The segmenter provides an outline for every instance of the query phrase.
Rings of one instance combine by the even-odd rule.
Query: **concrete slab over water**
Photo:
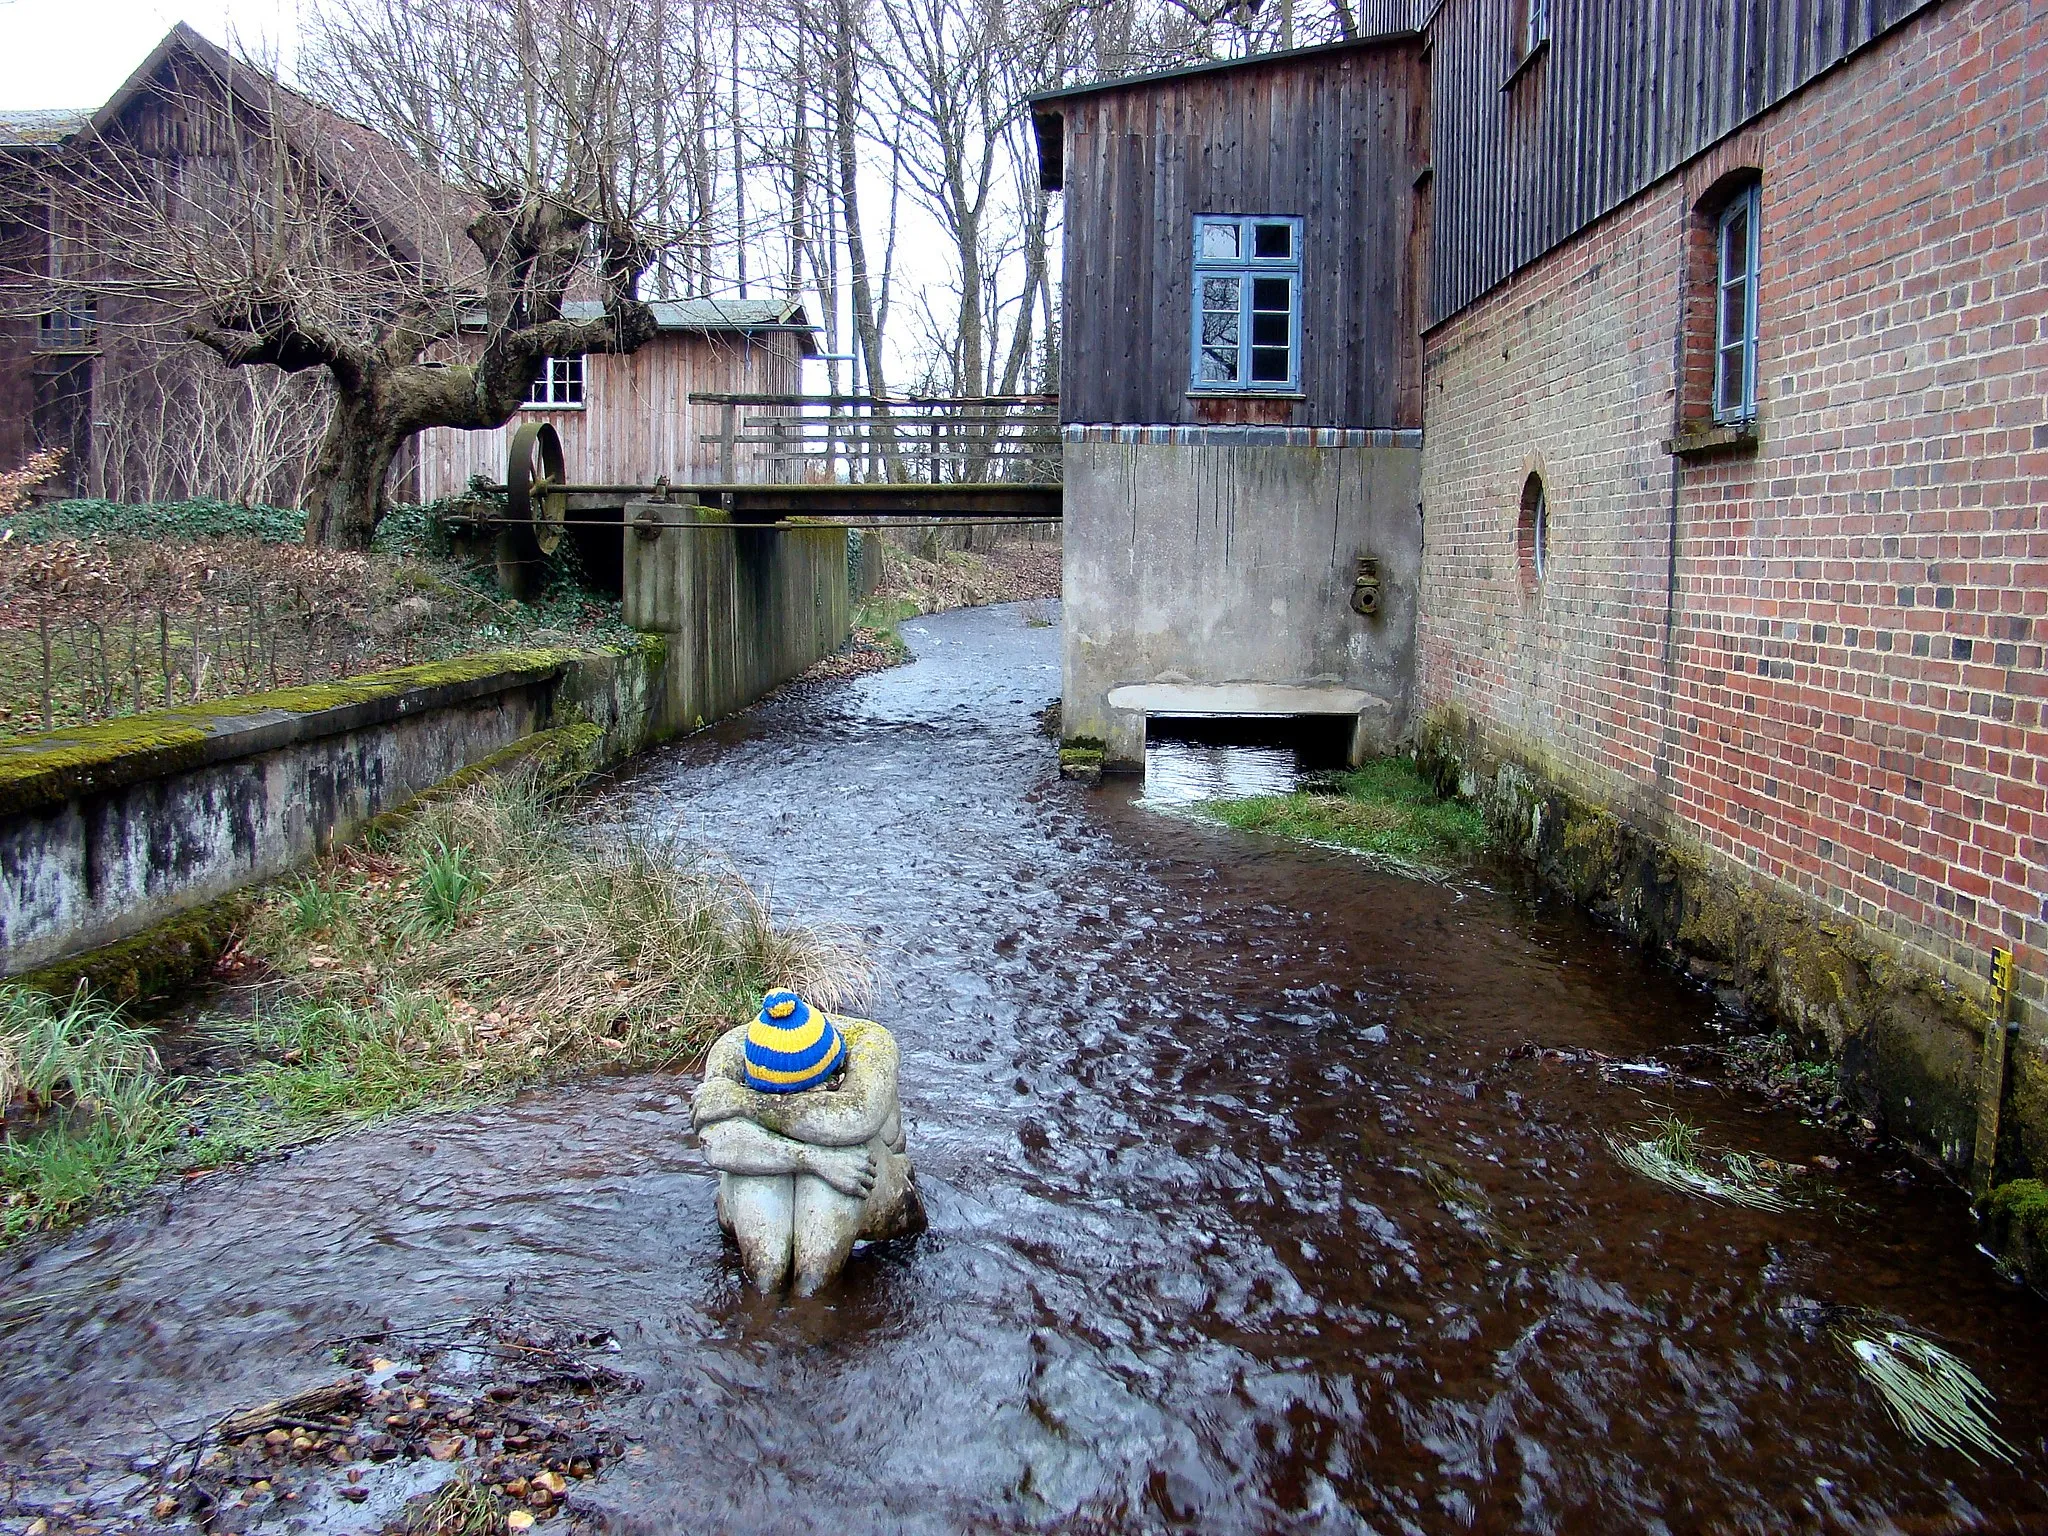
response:
[[[38,1253],[0,1281],[0,1459],[68,1445],[106,1453],[331,1374],[320,1340],[383,1320],[411,1324],[504,1303],[615,1332],[644,1390],[615,1409],[639,1453],[573,1498],[610,1530],[1548,1531],[1998,1529],[2040,1518],[2048,1371],[2038,1356],[2042,1306],[1992,1275],[1955,1192],[1863,1156],[1752,1095],[1710,1086],[1713,1005],[1572,914],[1489,875],[1442,886],[1390,879],[1343,855],[1252,838],[1146,810],[1130,783],[1090,793],[1061,782],[1032,716],[1059,690],[1056,634],[997,608],[911,622],[917,665],[766,705],[656,754],[609,795],[607,819],[729,854],[787,915],[848,923],[869,937],[888,982],[875,1007],[904,1044],[903,1096],[933,1229],[909,1247],[867,1256],[827,1303],[771,1309],[750,1302],[718,1234],[679,1076],[592,1083],[307,1150],[276,1166],[208,1179]],[[1832,1344],[1800,1324],[1806,1301],[1878,1308],[1953,1344],[1993,1388],[2019,1467],[1980,1467],[1905,1439]],[[1846,1159],[1789,1213],[1705,1207],[1626,1172],[1602,1139],[1669,1107],[1706,1126],[1712,1140],[1794,1161]]]

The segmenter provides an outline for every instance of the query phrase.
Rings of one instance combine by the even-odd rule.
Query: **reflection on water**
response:
[[[1343,768],[1350,735],[1349,719],[1306,717],[1154,717],[1148,722],[1142,799],[1149,805],[1168,806],[1217,799],[1286,794],[1296,789],[1306,774]]]
[[[1170,739],[1148,741],[1145,754],[1144,799],[1151,804],[1171,805],[1218,799],[1290,793],[1298,784],[1303,771],[1296,751],[1289,747],[1213,744]]]
[[[1711,1083],[1712,1004],[1613,938],[1549,903],[1399,880],[1347,857],[1145,812],[1127,781],[1090,791],[1062,782],[1033,718],[1058,691],[1058,634],[997,608],[917,621],[918,664],[772,704],[652,755],[610,792],[610,819],[731,855],[785,915],[846,923],[865,935],[886,980],[873,1006],[903,1044],[903,1104],[932,1230],[859,1260],[838,1292],[810,1306],[753,1303],[718,1232],[681,1075],[586,1083],[313,1148],[258,1170],[217,1175],[46,1249],[0,1280],[0,1460],[76,1448],[116,1456],[203,1418],[328,1378],[324,1341],[381,1320],[411,1325],[501,1303],[611,1331],[643,1390],[616,1411],[639,1452],[572,1501],[601,1529],[880,1532],[1943,1532],[2041,1530],[2048,1379],[2037,1300],[2002,1283],[1978,1253],[1961,1196],[1845,1146],[1786,1109]],[[1980,1466],[1909,1440],[1812,1317],[1814,1304],[1875,1309],[1956,1347],[1993,1391],[2019,1466]],[[1707,1206],[1621,1167],[1606,1140],[1673,1109],[1713,1141],[1805,1166],[1814,1195],[1781,1212]],[[1606,1073],[1602,1058],[1684,1070]]]

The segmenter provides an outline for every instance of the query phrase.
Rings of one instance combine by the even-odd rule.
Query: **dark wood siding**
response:
[[[1065,100],[1065,241],[1062,413],[1066,420],[1105,423],[1189,423],[1198,419],[1189,397],[1193,217],[1198,213],[1299,215],[1303,222],[1302,393],[1285,419],[1294,424],[1348,427],[1420,426],[1419,298],[1407,272],[1419,229],[1415,177],[1427,158],[1426,92],[1417,40],[1321,52],[1312,58],[1169,78]]]
[[[1517,71],[1511,30],[1520,7],[1501,0],[1446,0],[1428,25],[1434,92],[1432,321],[1445,318],[1887,31],[1938,0],[1552,0],[1551,43]]]

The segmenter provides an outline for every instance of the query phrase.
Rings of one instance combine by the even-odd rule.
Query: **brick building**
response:
[[[1889,0],[1853,7],[1683,0],[1647,21],[1628,0],[1444,1],[1379,7],[1383,27],[1416,40],[1429,71],[1431,162],[1412,192],[1428,228],[1414,734],[1425,759],[1478,797],[1573,894],[1834,1051],[1863,1112],[1961,1170],[2001,1109],[1999,1173],[2048,1170],[2048,670],[2048,7],[2035,0]],[[2003,1098],[1983,1072],[1993,949],[2015,956],[2022,1027]]]

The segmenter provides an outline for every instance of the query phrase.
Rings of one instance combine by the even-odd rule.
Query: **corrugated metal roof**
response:
[[[656,300],[649,303],[660,330],[743,331],[766,328],[797,328],[814,332],[799,300],[693,299],[689,300]],[[575,300],[563,303],[563,318],[580,321],[600,318],[604,313],[601,301]]]
[[[54,143],[84,126],[91,116],[91,109],[0,109],[0,144],[16,145]]]

